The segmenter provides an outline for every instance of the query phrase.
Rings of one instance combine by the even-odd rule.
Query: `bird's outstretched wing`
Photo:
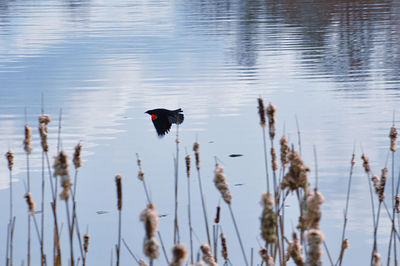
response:
[[[163,117],[158,117],[152,120],[152,121],[156,129],[157,133],[160,137],[166,135],[164,134],[168,133],[171,127],[171,124],[168,119],[162,118]]]
[[[176,124],[181,124],[184,120],[184,115],[181,113],[183,112],[181,108],[178,109],[173,111],[172,111],[168,113],[168,119],[171,124],[175,123]]]

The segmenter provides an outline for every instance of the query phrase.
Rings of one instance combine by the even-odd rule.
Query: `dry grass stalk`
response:
[[[303,188],[306,192],[308,184],[308,182],[307,172],[311,171],[310,170],[304,163],[300,155],[297,151],[291,151],[289,154],[290,166],[289,171],[284,177],[281,183],[281,187],[282,189],[289,188],[290,191],[296,190],[299,188]]]
[[[182,244],[175,244],[172,251],[173,252],[173,256],[170,266],[183,266],[186,260],[188,253],[187,248]]]
[[[69,171],[68,161],[67,158],[67,154],[62,151],[61,151],[58,156],[55,157],[54,168],[54,177],[59,176],[61,177],[61,186],[63,187],[63,191],[59,194],[61,199],[66,201],[69,199],[70,193],[70,189],[72,185],[70,178]]]
[[[222,256],[226,262],[227,261],[229,260],[227,248],[226,239],[225,235],[222,233],[220,234],[222,250],[221,251]]]
[[[87,253],[88,253],[89,243],[90,236],[89,234],[85,234],[84,237],[84,252]]]
[[[41,145],[44,152],[48,152],[49,147],[48,144],[47,139],[48,129],[48,125],[51,121],[51,119],[49,115],[45,114],[41,114],[39,117],[39,132],[41,139]]]
[[[361,158],[363,161],[363,166],[366,173],[369,174],[370,172],[369,158],[364,154],[362,154]]]
[[[309,191],[306,201],[306,209],[304,213],[305,218],[302,220],[303,224],[299,225],[299,228],[302,228],[303,230],[310,229],[319,229],[319,227],[321,216],[321,206],[324,201],[324,197],[322,195],[319,191],[315,191],[315,194],[311,191]]]
[[[268,115],[269,125],[269,134],[271,139],[273,139],[274,138],[276,129],[275,128],[275,122],[276,122],[275,118],[276,110],[277,110],[276,106],[270,103],[266,109],[267,117]]]
[[[321,258],[322,254],[322,251],[321,244],[323,241],[323,235],[321,231],[317,229],[310,229],[307,234],[308,247],[307,260],[307,265],[312,266],[321,266],[322,264]]]
[[[122,210],[122,175],[118,174],[115,177],[116,186],[117,190],[117,206],[119,211]]]
[[[300,266],[304,266],[304,257],[302,253],[302,246],[299,242],[297,235],[294,231],[293,233],[293,240],[289,242],[287,258],[288,259],[291,257],[296,264],[296,265]]]
[[[8,163],[8,168],[11,172],[14,164],[14,152],[11,150],[9,150],[5,155],[7,159]]]
[[[73,157],[73,162],[75,169],[77,169],[81,167],[82,163],[81,156],[80,157],[82,146],[82,144],[78,143],[75,147],[75,149]]]
[[[264,262],[265,262],[267,266],[274,266],[275,264],[272,256],[269,255],[267,249],[264,247],[262,247],[259,251],[259,253],[263,261]]]
[[[390,138],[391,143],[390,148],[391,151],[394,152],[396,151],[397,147],[397,137],[398,133],[396,127],[393,125],[391,128],[389,136]]]
[[[263,207],[263,211],[261,217],[260,216],[261,224],[261,235],[264,240],[268,243],[274,243],[276,240],[276,224],[277,222],[275,214],[273,210],[274,202],[272,193],[263,193],[262,197],[261,202],[260,202]]]
[[[203,260],[210,266],[218,266],[218,264],[216,263],[212,253],[211,247],[207,244],[202,244],[201,247],[200,247],[203,254]]]
[[[260,125],[263,127],[267,126],[266,125],[265,108],[264,105],[262,98],[258,98],[258,111],[260,118]]]
[[[23,143],[24,149],[25,151],[28,155],[31,154],[32,150],[32,131],[28,124],[25,124],[25,137]]]
[[[375,266],[379,266],[383,265],[381,263],[381,255],[379,253],[375,252],[373,255],[373,260],[372,265]]]
[[[229,188],[228,184],[226,180],[226,175],[224,174],[223,167],[219,165],[217,165],[215,171],[215,176],[214,181],[215,185],[220,192],[222,196],[222,197],[227,204],[231,204],[232,198],[232,196],[229,190]]]
[[[30,192],[27,192],[24,197],[26,200],[28,206],[28,210],[30,215],[34,215],[35,213],[35,203]]]
[[[286,136],[282,136],[282,137],[280,140],[281,150],[280,148],[281,154],[281,163],[284,168],[286,168],[288,165],[290,161],[289,159],[289,155],[291,150],[289,145],[289,141],[287,137]]]

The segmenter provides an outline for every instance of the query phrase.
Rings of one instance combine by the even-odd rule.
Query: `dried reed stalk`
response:
[[[258,111],[260,118],[260,123],[262,130],[263,139],[264,159],[265,164],[266,180],[266,186],[267,192],[270,192],[269,176],[268,167],[267,151],[266,136],[265,130],[266,124],[265,109],[264,104],[262,98],[258,98]]]
[[[191,209],[191,197],[190,178],[191,159],[190,155],[186,155],[185,160],[186,165],[187,181],[187,185],[188,205],[188,213],[189,229],[190,249],[190,263],[192,264],[194,263],[193,250],[193,235]]]
[[[115,177],[116,186],[117,192],[117,207],[119,216],[118,217],[118,241],[116,247],[116,265],[119,266],[120,262],[120,256],[121,238],[121,234],[122,216],[121,218],[122,212],[122,175],[118,174]]]
[[[26,193],[30,193],[30,169],[29,156],[32,152],[32,131],[26,122],[24,129],[24,134],[25,136],[23,142],[24,150],[26,154],[26,158],[27,176],[27,189]],[[27,265],[30,266],[31,264],[31,215],[28,214],[28,227],[27,232],[28,230],[27,243]]]

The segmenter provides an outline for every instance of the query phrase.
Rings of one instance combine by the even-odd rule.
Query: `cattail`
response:
[[[384,191],[388,173],[387,168],[383,168],[382,171],[382,175],[380,179],[377,175],[373,175],[372,178],[371,177],[375,190],[376,193],[379,197],[379,201],[382,203],[385,197]]]
[[[186,247],[182,244],[175,244],[172,251],[173,252],[173,256],[170,266],[183,266],[186,260],[186,259],[188,252]]]
[[[395,197],[395,208],[398,214],[399,212],[400,214],[400,195],[397,194]]]
[[[375,175],[374,174],[371,178],[371,179],[373,183],[374,189],[375,187],[375,192],[378,194],[381,181],[380,180],[379,176]]]
[[[185,159],[186,165],[186,170],[188,179],[190,176],[190,166],[191,160],[190,155],[186,155]]]
[[[363,161],[363,166],[365,170],[365,171],[367,174],[371,172],[370,171],[369,158],[363,154],[362,154],[361,158]]]
[[[223,167],[218,165],[217,164],[215,171],[215,176],[214,181],[215,185],[217,188],[221,193],[222,197],[227,204],[230,204],[232,199],[232,196],[229,190],[228,184],[226,180],[226,175],[224,174]]]
[[[304,219],[300,219],[300,224],[298,227],[304,230],[309,229],[319,229],[319,225],[321,217],[321,206],[324,201],[324,198],[321,193],[317,191],[314,194],[312,191],[308,191],[308,193],[306,201],[306,209],[304,213]]]
[[[289,171],[284,177],[281,183],[281,188],[284,189],[288,187],[291,191],[296,190],[299,188],[304,188],[302,189],[306,190],[308,183],[307,172],[311,171],[310,170],[304,163],[299,153],[295,151],[291,151],[289,154],[289,159],[291,164],[289,170]]]
[[[79,142],[75,147],[75,151],[73,157],[73,161],[75,168],[76,169],[80,168],[82,164],[81,158],[80,153],[81,155],[81,150],[82,146]]]
[[[283,135],[280,141],[281,149],[281,163],[284,168],[285,168],[288,166],[289,162],[289,158],[290,150],[289,141],[287,137]]]
[[[45,114],[41,114],[39,117],[39,131],[41,139],[41,145],[44,152],[48,152],[49,147],[48,146],[47,139],[48,129],[48,125],[51,121],[51,119],[49,115]]]
[[[353,153],[351,161],[351,166],[354,166],[355,164],[355,154]]]
[[[25,152],[29,155],[32,151],[32,131],[28,124],[25,124],[25,137],[23,143]]]
[[[293,241],[289,241],[288,252],[287,260],[288,259],[291,257],[296,264],[296,265],[300,266],[304,266],[304,258],[302,252],[302,247],[298,240],[297,234],[294,231],[293,233]]]
[[[209,245],[207,244],[202,244],[200,248],[203,254],[203,259],[208,265],[213,266],[218,266],[218,264],[216,263],[212,253],[212,251]]]
[[[27,192],[24,197],[25,197],[26,201],[28,205],[28,208],[30,215],[34,215],[35,213],[35,203],[30,192]]]
[[[396,127],[393,125],[391,128],[389,136],[390,138],[391,143],[390,150],[393,152],[395,152],[397,148],[397,135],[398,133]]]
[[[14,164],[14,152],[10,150],[5,154],[5,155],[7,159],[8,163],[8,168],[11,172]]]
[[[349,248],[349,242],[347,238],[345,239],[344,239],[341,246],[340,257],[343,258],[344,251],[348,248]]]
[[[156,233],[158,230],[158,215],[155,208],[155,205],[150,203],[146,209],[141,212],[140,217],[140,221],[144,222],[146,234],[146,237],[149,238],[154,237]]]
[[[144,260],[140,259],[139,261],[139,265],[142,266],[149,266]]]
[[[261,224],[261,235],[264,240],[268,243],[274,243],[276,239],[276,231],[275,233],[276,225],[276,217],[273,210],[273,205],[274,205],[272,193],[266,193],[264,192],[262,196],[261,202],[260,202],[263,207],[263,210],[261,218],[260,216]]]
[[[60,194],[60,198],[67,201],[70,195],[70,189],[72,185],[70,178],[69,172],[69,168],[68,164],[67,155],[65,152],[61,151],[58,156],[55,157],[54,168],[54,177],[59,176],[61,177],[61,186],[63,187],[63,191]]]
[[[117,190],[117,202],[118,210],[121,211],[122,209],[122,175],[118,174],[115,177],[116,186]]]
[[[153,259],[155,259],[159,257],[159,246],[157,241],[155,237],[150,237],[152,238],[145,238],[144,243],[144,252],[147,257]]]
[[[321,258],[322,254],[322,251],[321,244],[323,240],[323,235],[321,231],[317,229],[310,229],[307,234],[308,248],[307,261],[307,265],[314,266],[321,266],[322,264]]]
[[[89,234],[85,234],[84,237],[84,252],[87,253],[88,253],[89,243],[90,236]]]
[[[222,232],[220,235],[221,241],[222,251],[221,249],[222,256],[226,262],[227,261],[229,260],[228,255],[226,240],[226,238],[224,234]]]
[[[381,263],[381,255],[379,253],[375,252],[373,255],[373,261],[372,265],[375,266],[379,266],[383,265]]]
[[[276,106],[270,103],[266,109],[267,114],[269,122],[269,130],[270,138],[273,139],[275,135],[275,122],[276,122],[275,118],[276,110],[277,110]]]
[[[267,263],[265,264],[268,266],[274,266],[275,264],[272,256],[269,255],[266,248],[264,247],[262,247],[259,251],[259,253],[263,261]]]
[[[258,111],[260,118],[260,125],[263,127],[267,126],[266,125],[265,111],[264,104],[262,98],[258,98]]]
[[[219,223],[220,219],[220,213],[221,207],[218,205],[216,209],[216,216],[214,221],[217,225]]]
[[[200,168],[200,164],[199,149],[200,143],[196,141],[193,146],[193,150],[195,153],[195,155],[196,167],[198,171]]]
[[[278,165],[276,153],[274,147],[272,147],[271,150],[271,155],[272,167],[273,171],[276,171],[278,169]]]
[[[139,170],[138,174],[138,178],[140,181],[144,181],[144,179],[145,175],[143,170]]]

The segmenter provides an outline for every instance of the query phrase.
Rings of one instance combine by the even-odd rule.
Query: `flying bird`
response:
[[[158,136],[162,137],[167,133],[168,133],[170,129],[172,124],[181,124],[184,120],[184,115],[181,113],[183,112],[181,108],[174,110],[170,110],[159,108],[157,109],[149,110],[144,113],[146,113],[150,115],[155,128],[157,132]]]

